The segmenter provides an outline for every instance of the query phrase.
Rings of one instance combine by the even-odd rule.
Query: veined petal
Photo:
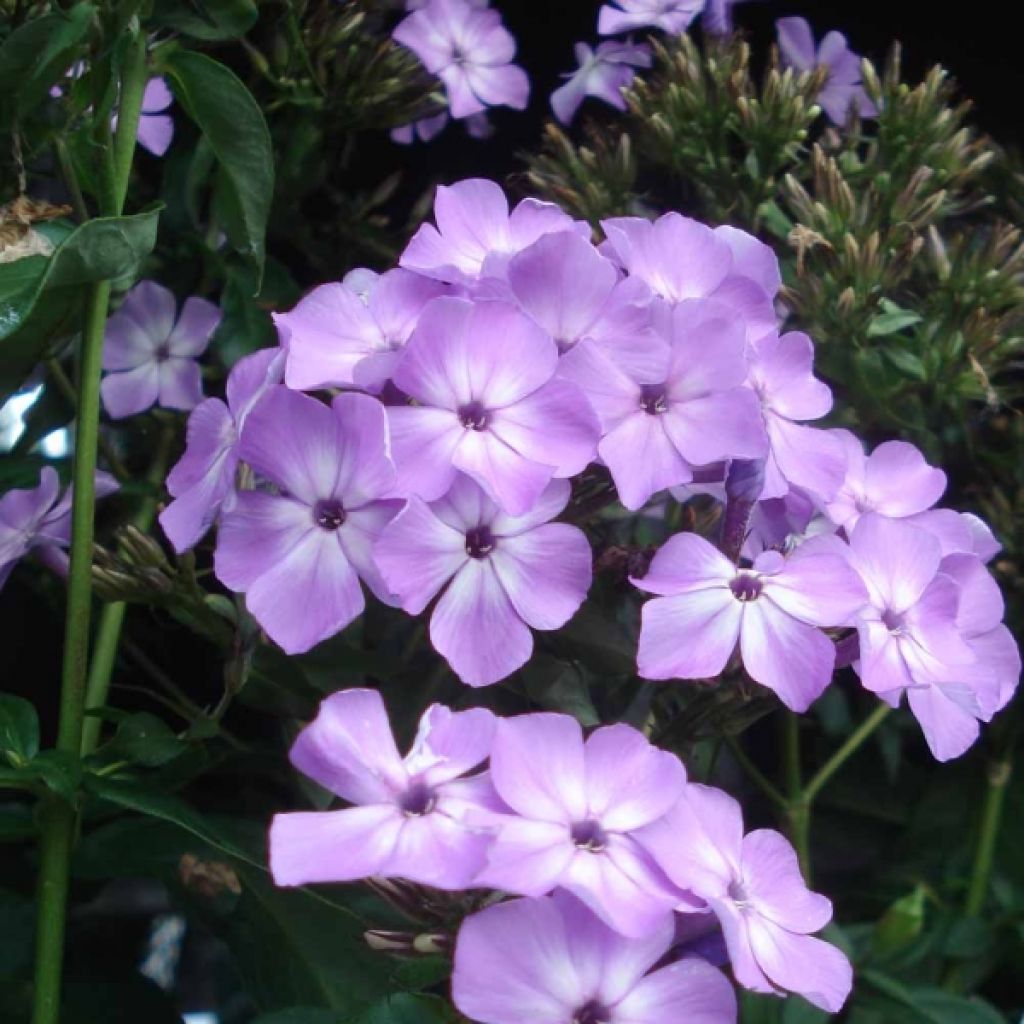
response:
[[[418,406],[389,406],[386,411],[390,433],[392,457],[397,470],[397,489],[403,496],[416,495],[429,502],[440,498],[450,489],[456,476],[456,470],[452,463],[453,456],[465,433],[454,413],[448,410]]]
[[[711,679],[720,674],[736,646],[743,616],[742,607],[727,588],[704,590],[650,600],[642,608],[642,625],[637,659],[639,675],[646,679]]]
[[[662,421],[665,417],[637,411],[622,421],[603,438],[598,447],[599,453],[611,472],[622,504],[629,510],[639,509],[657,492],[689,481],[692,477],[692,469],[669,439]]]
[[[722,973],[699,957],[687,957],[659,969],[644,977],[615,1008],[615,1024],[663,1024],[667,1021],[685,1021],[689,1024],[721,1024],[735,1020],[737,1012],[736,997],[731,985]]]

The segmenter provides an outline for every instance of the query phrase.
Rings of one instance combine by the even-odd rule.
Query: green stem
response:
[[[742,749],[736,737],[727,734],[724,739],[727,746],[740,767],[753,783],[766,797],[780,808],[785,809],[788,805],[785,797],[756,766]]]
[[[1012,760],[1009,754],[1003,759],[992,763],[989,768],[988,782],[965,908],[966,916],[975,917],[981,914],[988,894],[993,866],[996,844],[1000,828],[1008,785],[1012,772]]]
[[[82,336],[74,466],[70,563],[57,749],[77,759],[82,746],[92,596],[91,583],[94,531],[95,479],[99,434],[100,386],[103,340],[111,290],[109,280],[92,284],[87,301]],[[77,811],[74,805],[53,795],[42,803],[33,1024],[59,1024],[62,970],[71,851],[77,826]],[[145,79],[145,37],[139,34],[130,51],[122,83],[122,99],[114,157],[107,145],[101,144],[99,155],[103,166],[105,213],[119,215],[126,195]],[[98,133],[102,144],[110,140],[105,118]]]
[[[893,710],[890,706],[880,702],[875,710],[818,771],[807,784],[803,792],[804,799],[810,803],[843,765],[860,747]]]
[[[89,217],[88,210],[79,183],[65,140],[59,136],[54,144],[63,179],[69,194],[76,217],[80,223],[84,223]]]
[[[800,746],[799,717],[791,711],[787,711],[782,723],[783,735],[784,767],[788,798],[786,805],[790,833],[803,875],[806,881],[810,882],[811,874],[810,851],[810,823],[811,801],[803,789]]]

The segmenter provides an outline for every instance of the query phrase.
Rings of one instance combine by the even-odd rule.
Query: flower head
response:
[[[783,65],[804,72],[811,71],[818,67],[824,67],[828,73],[825,85],[816,100],[834,124],[844,124],[851,107],[855,107],[861,117],[873,117],[878,113],[863,88],[859,56],[850,51],[845,36],[837,31],[828,32],[816,49],[811,28],[806,19],[798,17],[786,17],[775,22]]]
[[[220,525],[215,556],[216,576],[230,589],[246,594],[246,606],[271,638],[290,654],[302,652],[341,630],[363,611],[362,579],[382,601],[391,599],[371,557],[372,543],[397,510],[398,502],[387,500],[394,488],[395,470],[388,453],[387,425],[383,407],[371,397],[352,393],[336,396],[331,407],[280,386],[269,390],[252,410],[245,422],[237,455],[278,492],[242,491]]]
[[[221,311],[206,299],[191,297],[186,300],[176,321],[176,303],[173,293],[152,281],[142,281],[130,291],[120,309],[107,321],[103,355],[103,368],[110,372],[100,385],[103,403],[110,416],[120,419],[141,412],[156,404],[169,409],[190,410],[202,400],[201,374],[196,358],[204,352],[221,319]]]
[[[573,384],[555,377],[558,353],[550,337],[522,313],[507,303],[442,297],[427,305],[393,375],[393,383],[418,404],[388,409],[400,490],[432,501],[446,492],[460,471],[474,478],[507,513],[521,515],[528,511],[552,478],[568,477],[581,471],[593,458],[599,429],[585,397]]]
[[[455,950],[452,989],[454,1003],[461,1013],[481,1024],[658,1024],[674,1020],[688,1024],[735,1024],[737,1008],[734,992],[724,976],[699,957],[687,957],[656,968],[673,945],[673,926],[670,917],[639,939],[627,939],[614,932],[571,895],[560,892],[544,899],[521,899],[492,906],[468,917],[460,927]]]
[[[690,889],[706,901],[721,923],[734,975],[743,986],[760,992],[793,991],[830,1013],[838,1012],[849,993],[852,981],[851,965],[838,949],[810,935],[824,927],[833,915],[829,899],[808,890],[801,876],[795,853],[783,835],[771,830],[757,830],[744,836],[741,808],[737,802],[719,789],[688,783],[682,797],[664,818],[641,831],[639,839],[676,884]]]
[[[750,568],[738,568],[707,541],[694,533],[675,534],[657,553],[646,576],[631,581],[641,589],[659,596],[644,605],[638,655],[639,675],[653,679],[706,679],[720,675],[739,642],[744,667],[752,678],[773,690],[790,709],[804,712],[830,682],[835,664],[835,646],[819,627],[845,625],[866,601],[865,589],[844,558],[824,537],[822,546],[809,540],[787,558],[772,550],[761,553]]]
[[[552,481],[526,515],[515,517],[503,512],[470,478],[460,475],[444,498],[429,505],[414,496],[383,532],[375,548],[376,561],[389,589],[397,595],[407,613],[419,614],[438,592],[443,592],[430,621],[430,640],[464,682],[476,686],[494,683],[524,665],[534,649],[531,629],[548,630],[559,628],[577,611],[591,585],[591,551],[585,535],[574,526],[549,522],[565,507],[570,492],[566,481]]]
[[[263,349],[239,360],[229,373],[226,389],[226,402],[213,398],[205,399],[190,413],[186,433],[186,451],[168,475],[166,485],[173,499],[160,514],[159,522],[177,552],[188,550],[199,541],[222,511],[230,508],[234,498],[239,436],[249,412],[268,389],[280,383],[284,370],[285,353],[280,349]]]
[[[636,73],[634,68],[650,68],[652,61],[650,48],[643,44],[609,41],[592,48],[584,42],[576,44],[575,51],[578,67],[576,71],[564,76],[568,81],[552,93],[550,100],[553,113],[562,124],[569,124],[586,96],[600,99],[619,110],[627,109],[622,91],[630,85]]]
[[[584,741],[579,722],[567,715],[540,713],[499,720],[491,757],[491,775],[495,789],[514,814],[498,822],[486,865],[477,880],[489,886],[538,898],[558,887],[570,890],[612,928],[636,939],[658,930],[676,905],[700,908],[700,902],[672,886],[635,839],[634,832],[664,816],[681,794],[686,780],[685,769],[675,756],[652,746],[642,734],[624,723],[600,728]]]
[[[431,705],[422,716],[412,749],[403,759],[397,751],[380,694],[363,688],[338,692],[322,702],[316,719],[300,733],[289,755],[294,766],[325,788],[353,805],[347,809],[319,812],[295,812],[275,815],[270,832],[270,869],[277,885],[348,881],[372,876],[397,877],[443,889],[467,888],[483,863],[488,834],[464,821],[467,811],[497,803],[484,773],[467,777],[489,757],[495,720],[489,711],[478,709],[454,713],[439,704]]]
[[[598,30],[600,35],[612,35],[647,27],[656,28],[671,34],[677,34],[685,30],[703,8],[705,0],[615,0],[612,4],[602,6],[599,13]]]

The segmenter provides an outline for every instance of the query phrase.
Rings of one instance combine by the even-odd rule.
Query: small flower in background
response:
[[[606,4],[599,10],[598,32],[602,35],[613,35],[647,27],[656,28],[671,34],[678,34],[685,30],[704,7],[705,0],[614,0],[614,4]]]
[[[172,117],[164,112],[173,102],[173,95],[164,78],[156,77],[149,81],[144,91],[142,108],[138,126],[137,141],[142,147],[155,156],[164,156],[173,139],[174,125]]]
[[[705,32],[712,35],[730,35],[734,29],[733,8],[740,3],[747,2],[749,0],[708,0],[702,15],[701,24]]]
[[[213,398],[202,401],[190,414],[187,427],[185,452],[167,476],[166,485],[173,499],[160,514],[158,521],[177,552],[181,553],[195,545],[222,512],[230,508],[234,499],[239,437],[248,413],[267,390],[281,382],[284,370],[285,353],[279,349],[265,349],[244,357],[231,369],[226,386],[226,402]]]
[[[579,69],[562,77],[568,78],[565,84],[554,91],[550,98],[551,107],[557,119],[563,124],[569,125],[586,96],[600,99],[619,110],[627,109],[622,90],[630,85],[636,75],[635,68],[648,68],[652,65],[651,49],[643,44],[610,41],[599,44],[595,49],[582,42],[576,44],[575,53]]]
[[[447,125],[449,120],[448,110],[443,110],[437,114],[392,129],[390,136],[394,142],[405,145],[411,144],[416,141],[428,142],[439,135]]]
[[[516,51],[515,41],[505,28],[497,11],[476,6],[466,0],[429,0],[409,15],[394,29],[393,38],[416,54],[428,71],[438,76],[445,85],[451,117],[460,119],[481,113],[489,107],[502,105],[521,110],[527,106],[530,85],[526,73],[512,62]]]
[[[186,300],[176,321],[176,301],[172,292],[152,281],[142,281],[129,292],[119,310],[107,321],[103,355],[103,369],[110,371],[101,384],[103,404],[111,418],[120,419],[144,411],[155,404],[168,409],[191,410],[202,400],[201,372],[196,360],[205,350],[223,315],[214,304],[202,298],[191,297]]]
[[[289,313],[273,313],[273,319],[288,350],[286,376],[288,386],[300,390],[312,390],[330,387],[355,387],[377,393],[391,376],[401,357],[401,350],[415,326],[424,306],[431,300],[451,290],[444,284],[397,267],[379,276],[360,293],[343,284],[329,283],[313,289]]]
[[[830,900],[808,889],[801,875],[794,850],[779,832],[763,829],[744,835],[741,807],[731,796],[710,786],[687,784],[682,797],[664,818],[642,830],[637,838],[653,855],[675,884],[687,888],[706,901],[721,923],[734,975],[741,985],[758,992],[777,993],[779,989],[803,995],[808,1001],[830,1013],[839,1012],[852,986],[852,968],[840,950],[810,934],[822,930],[833,916]]]
[[[725,976],[705,961],[693,955],[661,964],[675,942],[671,917],[640,939],[626,939],[611,930],[570,894],[559,892],[542,900],[521,899],[489,907],[464,920],[455,945],[452,999],[461,1013],[478,1024],[562,1024],[567,1021],[582,1024],[735,1024],[737,1011],[735,994]]]
[[[832,122],[840,126],[845,122],[852,106],[856,107],[859,117],[874,117],[878,112],[862,87],[861,58],[850,50],[844,35],[836,31],[828,32],[816,49],[811,28],[806,19],[798,17],[780,18],[776,23],[780,53],[783,65],[801,72],[809,72],[820,66],[827,69],[828,77],[817,101]]]
[[[430,635],[433,645],[449,662],[462,681],[473,686],[493,684],[522,666],[533,652],[532,629],[558,629],[580,608],[592,581],[591,549],[584,533],[572,525],[550,522],[567,504],[571,488],[566,481],[552,481],[525,516],[515,517],[502,513],[475,482],[460,475],[442,500],[429,505],[414,496],[382,533],[373,553],[385,581],[409,614],[420,614],[439,591],[444,590],[430,620]]]
[[[38,486],[28,489],[11,489],[0,496],[0,588],[2,588],[15,564],[33,551],[54,571],[66,574],[67,558],[63,550],[70,545],[73,488],[69,486],[58,500],[60,484],[56,469],[46,465],[41,471]],[[95,491],[97,500],[120,489],[114,478],[103,472],[96,472]]]
[[[301,653],[340,631],[362,612],[365,602],[359,579],[363,580],[383,602],[393,601],[371,557],[372,544],[399,507],[389,499],[396,474],[387,449],[387,426],[383,406],[370,396],[349,393],[337,396],[331,406],[280,386],[263,397],[247,417],[237,453],[262,478],[279,488],[281,492],[241,491],[220,524],[215,555],[215,574],[229,589],[246,594],[246,607],[273,640],[289,654]]]
[[[474,302],[442,296],[426,306],[392,379],[395,385],[417,404],[387,408],[400,493],[433,500],[445,494],[460,471],[474,478],[505,511],[518,516],[530,510],[553,477],[567,478],[583,470],[594,456],[599,428],[586,398],[574,384],[555,377],[559,357],[554,343],[536,324],[512,306],[502,302]]]
[[[863,584],[828,538],[807,541],[786,559],[778,551],[767,551],[758,556],[750,569],[738,568],[709,542],[693,532],[673,535],[655,555],[646,577],[631,580],[640,589],[659,596],[644,605],[638,655],[639,675],[652,679],[711,679],[721,674],[738,643],[745,669],[754,680],[772,689],[789,709],[804,712],[830,683],[835,663],[835,646],[820,628],[849,624],[868,599]]]
[[[676,756],[652,746],[640,732],[624,723],[598,728],[585,741],[578,721],[567,715],[536,712],[498,721],[491,757],[491,776],[496,792],[510,809],[509,816],[494,820],[495,835],[478,882],[489,887],[538,898],[560,887],[572,892],[611,928],[634,939],[644,939],[671,918],[673,908],[703,909],[701,901],[674,887],[633,836],[637,831],[663,817],[680,797],[686,782],[686,771]]]
[[[276,814],[270,829],[270,870],[278,886],[347,881],[374,876],[397,877],[446,890],[468,887],[484,861],[489,834],[462,821],[468,813],[501,807],[485,774],[465,777],[480,767],[490,754],[495,721],[491,712],[480,708],[456,713],[435,703],[424,712],[411,750],[403,759],[397,750],[379,692],[352,688],[324,699],[314,721],[299,734],[289,756],[296,769],[354,806],[341,810]]]

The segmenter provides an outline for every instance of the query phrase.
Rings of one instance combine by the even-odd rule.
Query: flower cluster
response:
[[[998,547],[979,520],[935,508],[946,480],[911,444],[887,441],[868,457],[852,434],[813,425],[831,409],[831,392],[813,373],[813,345],[806,335],[782,330],[776,309],[781,274],[772,250],[742,230],[710,227],[672,212],[655,221],[631,217],[604,221],[605,242],[595,247],[588,228],[552,205],[527,198],[511,210],[499,186],[471,179],[438,190],[434,218],[413,236],[396,268],[379,275],[364,270],[315,289],[290,312],[275,315],[282,349],[251,355],[230,373],[227,404],[210,398],[193,411],[186,454],[168,479],[174,500],[161,519],[176,549],[187,549],[219,518],[214,570],[224,585],[246,595],[249,610],[285,652],[300,653],[344,628],[364,609],[363,583],[380,600],[429,619],[430,642],[466,684],[482,687],[505,678],[530,660],[536,631],[558,630],[580,609],[592,582],[589,536],[578,525],[555,521],[570,504],[574,477],[607,472],[622,507],[636,512],[667,491],[684,501],[699,490],[721,502],[723,529],[717,544],[693,532],[671,535],[635,586],[654,597],[643,605],[638,645],[638,674],[652,680],[711,680],[739,666],[794,711],[805,711],[829,684],[838,665],[852,663],[864,686],[895,706],[905,693],[938,759],[959,755],[1012,693],[1020,670],[1016,646],[1003,625],[999,591],[984,565]],[[111,334],[123,345],[139,319],[132,293]],[[173,302],[139,350],[171,331]],[[305,392],[337,391],[330,406]],[[191,319],[188,302],[172,341]],[[162,371],[146,362],[147,381]]]
[[[680,761],[625,724],[597,728],[588,738],[570,716],[541,713],[501,719],[482,709],[456,712],[434,704],[424,714],[410,752],[402,759],[392,737],[383,703],[375,691],[356,689],[333,694],[295,741],[290,758],[297,768],[352,806],[338,810],[278,814],[270,830],[270,868],[278,885],[349,881],[373,876],[402,879],[446,890],[491,888],[520,898],[491,905],[465,919],[456,940],[452,995],[459,1010],[481,1024],[511,1024],[526,1020],[610,1022],[634,1024],[672,1019],[727,1024],[736,1020],[736,997],[722,973],[685,943],[687,931],[718,929],[733,976],[744,987],[764,993],[797,992],[830,1013],[840,1009],[851,987],[851,966],[836,948],[813,936],[832,918],[830,901],[806,888],[789,841],[770,829],[745,834],[739,805],[722,791],[690,782]]]

